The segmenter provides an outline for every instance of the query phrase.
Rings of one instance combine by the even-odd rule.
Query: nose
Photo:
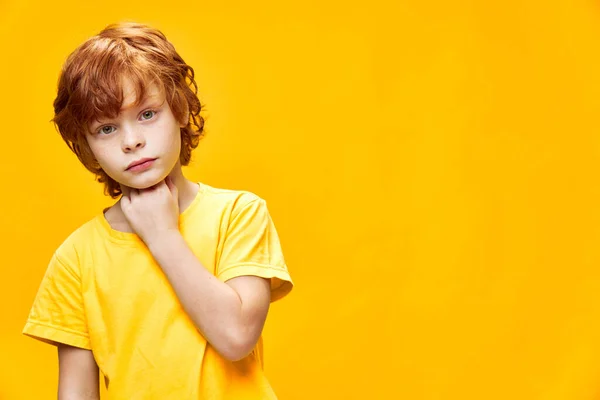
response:
[[[144,136],[139,129],[126,128],[122,128],[123,132],[122,139],[122,150],[127,153],[127,152],[131,152],[144,147],[146,142]]]

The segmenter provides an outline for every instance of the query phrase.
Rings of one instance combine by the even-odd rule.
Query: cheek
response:
[[[170,154],[173,161],[175,161],[179,160],[181,152],[181,138],[179,130],[178,130],[176,134],[172,135],[170,139],[170,144],[169,142],[168,146],[170,149]]]
[[[181,133],[178,127],[177,129],[173,136],[173,142],[179,146],[181,145]]]
[[[179,126],[169,125],[164,128],[161,132],[170,132],[170,135],[164,135],[163,143],[172,147],[179,147],[181,143],[181,134]]]
[[[92,154],[97,161],[101,168],[107,172],[113,169],[112,165],[114,164],[111,160],[111,154],[113,154],[107,146],[103,143],[96,142],[91,144],[90,147]]]
[[[102,164],[102,157],[101,150],[94,141],[87,139],[87,148],[84,152],[87,158],[91,161],[96,160],[100,164]]]

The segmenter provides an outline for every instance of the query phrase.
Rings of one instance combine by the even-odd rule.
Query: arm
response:
[[[253,350],[262,332],[271,299],[271,279],[246,274],[222,282],[204,267],[186,243],[180,232],[178,222],[179,216],[178,189],[168,176],[165,180],[148,189],[133,190],[122,185],[123,195],[120,200],[121,209],[132,228],[144,242],[169,281],[182,306],[196,327],[213,347],[225,358],[232,361],[241,360]],[[242,230],[259,242],[268,232],[251,232],[258,228],[250,229],[237,228]],[[265,222],[268,215],[265,208],[260,208],[262,219],[258,220],[259,226]],[[265,252],[264,247],[255,250],[262,256]],[[242,262],[250,262],[250,258],[246,254]],[[245,218],[254,221],[252,215],[248,214]],[[264,203],[253,202],[249,204],[259,206]],[[239,243],[230,246],[239,247]]]
[[[262,332],[270,304],[270,280],[255,276],[241,276],[222,282],[210,273],[200,262],[184,240],[179,231],[172,231],[162,235],[147,243],[150,251],[170,282],[182,305],[196,326],[211,345],[224,357],[232,361],[236,361],[248,355],[255,346]]]
[[[58,395],[58,400],[99,400],[99,370],[91,351],[63,344],[58,344],[59,372]]]

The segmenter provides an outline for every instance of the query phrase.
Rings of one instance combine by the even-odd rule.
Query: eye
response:
[[[151,119],[156,113],[155,111],[151,110],[147,110],[142,113],[142,119],[147,120]]]
[[[109,125],[101,127],[98,131],[98,133],[103,134],[109,134],[113,132],[114,131],[109,129],[114,129],[114,127],[112,126],[107,126]]]

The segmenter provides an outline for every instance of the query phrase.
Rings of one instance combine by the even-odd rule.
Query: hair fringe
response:
[[[180,162],[183,166],[188,165],[193,151],[205,135],[205,118],[201,116],[204,106],[198,98],[198,86],[196,82],[194,69],[186,63],[161,31],[143,24],[132,22],[121,22],[106,26],[101,32],[85,41],[68,56],[59,77],[57,95],[54,101],[54,117],[52,121],[62,138],[86,168],[96,175],[97,181],[104,184],[104,193],[116,199],[121,193],[120,185],[101,169],[87,142],[86,135],[93,120],[107,117],[112,118],[117,116],[123,101],[122,77],[132,78],[136,90],[136,105],[141,102],[148,85],[154,83],[160,85],[175,117],[181,121],[188,115],[187,126],[180,128],[181,136]]]

